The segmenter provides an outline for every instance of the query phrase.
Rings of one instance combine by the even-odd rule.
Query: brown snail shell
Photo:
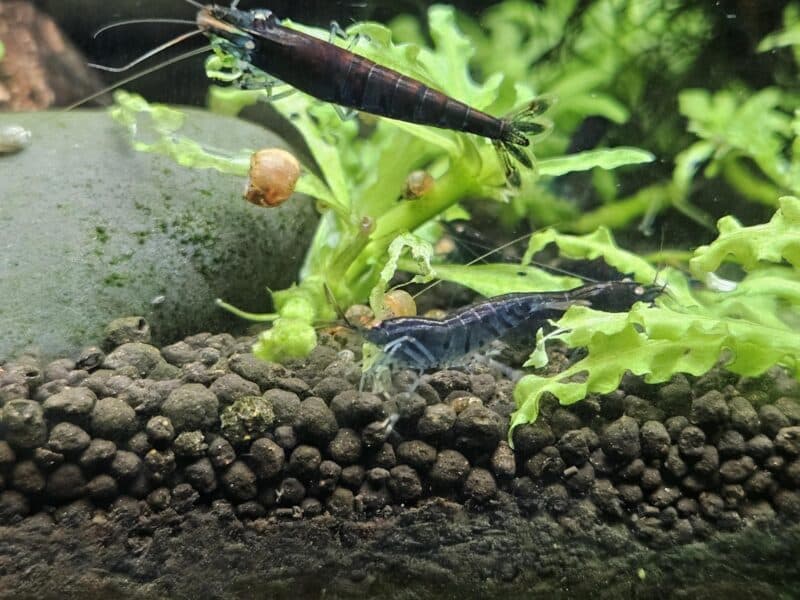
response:
[[[384,295],[384,303],[388,313],[384,318],[415,316],[417,313],[416,304],[412,295],[404,290],[399,289],[391,291]]]
[[[434,179],[427,171],[421,170],[414,170],[407,176],[403,193],[403,197],[408,200],[419,198],[431,190],[434,184]]]
[[[372,325],[374,321],[374,314],[372,310],[369,306],[361,304],[354,304],[347,309],[344,314],[346,320],[350,323],[364,327],[368,327]]]
[[[251,156],[248,185],[245,194],[245,199],[249,202],[261,206],[273,207],[279,205],[289,198],[292,194],[300,174],[300,165],[298,161],[291,153],[279,148],[270,148],[257,151]]]

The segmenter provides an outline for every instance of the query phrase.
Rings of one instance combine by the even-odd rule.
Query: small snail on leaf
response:
[[[435,184],[435,180],[427,171],[421,170],[414,170],[407,176],[403,192],[403,199],[412,200],[419,198],[429,192]]]
[[[260,150],[252,154],[250,162],[249,178],[244,198],[249,202],[259,206],[272,207],[279,205],[289,198],[292,194],[300,174],[300,164],[292,154],[282,149],[276,148],[269,148]]]

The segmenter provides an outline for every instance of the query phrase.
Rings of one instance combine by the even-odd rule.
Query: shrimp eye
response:
[[[274,14],[268,10],[259,10],[253,12],[253,23],[256,29],[263,29],[270,27],[274,25],[276,21]]]

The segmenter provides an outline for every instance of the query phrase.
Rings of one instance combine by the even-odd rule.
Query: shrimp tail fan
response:
[[[532,158],[523,148],[530,146],[530,138],[534,136],[540,136],[548,132],[553,125],[540,118],[543,113],[549,109],[552,104],[552,99],[545,97],[537,97],[525,107],[509,115],[504,118],[505,127],[501,138],[493,141],[504,169],[506,178],[509,184],[514,187],[519,187],[521,180],[515,162],[528,169],[534,169],[534,163]]]

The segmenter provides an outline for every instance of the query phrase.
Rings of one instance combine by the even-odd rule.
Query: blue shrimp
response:
[[[612,312],[626,311],[637,301],[652,302],[664,289],[659,285],[642,285],[629,280],[591,283],[565,292],[528,293],[509,293],[467,306],[440,320],[422,317],[398,317],[387,319],[361,332],[364,337],[383,351],[382,365],[413,369],[419,372],[456,363],[468,355],[480,350],[493,341],[509,335],[523,333],[533,339],[538,329],[546,325],[549,320],[561,317],[570,306],[577,304]]]

